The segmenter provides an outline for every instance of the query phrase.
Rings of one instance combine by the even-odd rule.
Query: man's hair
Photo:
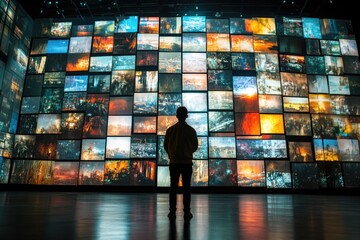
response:
[[[182,106],[178,107],[176,114],[177,118],[180,120],[185,120],[188,116],[188,112],[186,107]]]

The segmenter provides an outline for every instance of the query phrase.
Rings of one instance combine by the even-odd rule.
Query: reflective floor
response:
[[[168,208],[168,195],[164,193],[115,193],[93,192],[53,192],[5,191],[0,193],[0,239],[4,240],[13,239],[104,239],[132,239],[136,240],[149,239],[188,239],[201,240],[214,239],[218,240],[235,239],[273,239],[277,240],[302,239],[331,239],[360,240],[360,196],[280,194],[193,194],[191,207],[194,217],[191,221],[184,221],[182,213],[182,194],[177,195],[179,204],[176,221],[172,222],[167,218]]]

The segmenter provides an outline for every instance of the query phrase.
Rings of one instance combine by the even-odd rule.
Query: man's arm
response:
[[[165,150],[167,153],[168,155],[168,143],[169,139],[168,141],[169,136],[168,135],[168,131],[166,131],[164,142],[164,146],[163,146]]]
[[[198,140],[196,131],[194,129],[193,134],[193,145],[192,143],[193,147],[193,152],[195,152],[198,148]]]

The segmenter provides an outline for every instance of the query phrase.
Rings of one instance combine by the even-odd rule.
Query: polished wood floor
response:
[[[179,204],[176,221],[172,222],[167,218],[168,208],[168,193],[124,193],[80,192],[4,191],[0,193],[0,239],[4,240],[13,239],[47,239],[51,240],[58,239],[132,239],[137,240],[160,239],[191,239],[195,240],[260,239],[288,240],[293,239],[315,240],[329,239],[360,240],[360,196],[289,194],[207,194],[197,193],[192,195],[192,210],[194,218],[189,221],[184,221],[181,207],[182,195],[178,195]]]

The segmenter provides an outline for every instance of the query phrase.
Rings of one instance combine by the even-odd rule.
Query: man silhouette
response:
[[[169,208],[170,211],[168,215],[170,220],[174,220],[176,217],[177,193],[180,175],[182,176],[183,194],[183,202],[184,220],[190,220],[193,216],[190,211],[191,193],[191,189],[190,185],[191,181],[193,153],[198,149],[198,143],[197,134],[194,128],[187,124],[185,120],[188,116],[187,107],[181,106],[176,110],[177,123],[167,129],[164,142],[164,148],[168,155],[170,160],[169,168],[171,183],[170,181]]]

